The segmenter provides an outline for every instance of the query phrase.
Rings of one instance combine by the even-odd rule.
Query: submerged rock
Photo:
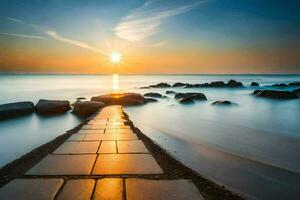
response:
[[[79,97],[75,99],[78,101],[86,100],[86,98],[84,97]]]
[[[178,101],[179,103],[184,104],[193,104],[194,102],[194,100],[190,97],[183,97],[185,98],[180,98]]]
[[[105,104],[100,102],[94,101],[86,101],[80,102],[82,101],[78,101],[74,103],[73,113],[82,116],[88,116],[96,112],[101,108],[105,106]]]
[[[167,91],[164,93],[169,94],[175,94],[177,92],[173,91]]]
[[[146,98],[146,102],[149,103],[154,102],[158,102],[158,100],[153,98]]]
[[[30,114],[33,112],[34,112],[34,104],[31,102],[25,101],[27,102],[17,102],[5,104],[0,105],[0,119],[4,119],[13,118],[19,116]]]
[[[211,104],[214,105],[230,105],[237,104],[230,101],[226,100],[224,101],[216,101]]]
[[[300,95],[300,88],[293,90],[292,92],[298,95]]]
[[[289,83],[289,86],[300,86],[300,82],[291,82],[293,83]]]
[[[185,88],[195,88],[208,87],[215,88],[232,87],[243,87],[243,84],[240,82],[238,82],[234,80],[230,80],[227,84],[225,82],[221,81],[215,81],[210,83],[194,84],[186,84]]]
[[[40,99],[38,103],[36,104],[35,108],[37,113],[43,115],[51,115],[62,114],[66,112],[71,109],[69,101],[63,100],[50,100]]]
[[[159,93],[151,92],[149,93],[145,93],[144,96],[147,97],[161,98],[165,97]]]
[[[115,94],[110,94],[102,95],[94,97],[91,98],[91,101],[94,101],[101,102],[107,105],[121,105],[126,106],[141,105],[146,103],[146,99],[141,94],[135,93],[113,93]]]
[[[234,80],[230,80],[227,84],[228,87],[243,87],[243,84],[240,82],[238,82]]]
[[[155,85],[151,85],[148,87],[157,88],[166,88],[171,87],[171,85],[167,83],[159,83]]]
[[[175,99],[188,98],[194,100],[207,100],[206,96],[202,93],[176,93],[174,97]]]
[[[288,85],[284,83],[279,83],[281,84],[274,84],[271,86],[276,87],[287,87]]]
[[[289,91],[285,91],[269,90],[256,90],[252,93],[256,96],[259,97],[269,98],[278,99],[295,99],[299,97],[294,93]]]
[[[252,81],[251,86],[259,86],[259,83],[255,82],[253,82]]]
[[[174,86],[171,87],[182,87],[188,85],[185,83],[178,82],[172,85]]]
[[[142,87],[138,88],[140,89],[150,89],[150,87],[148,86],[144,86]]]

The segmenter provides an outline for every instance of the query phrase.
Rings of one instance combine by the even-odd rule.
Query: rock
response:
[[[194,102],[194,100],[190,97],[183,97],[185,98],[180,98],[178,101],[179,103],[184,104],[193,104]]]
[[[171,87],[182,87],[187,85],[187,84],[179,82],[178,82],[172,85],[174,86]]]
[[[159,98],[163,98],[163,96],[159,93],[149,92],[151,93],[147,93],[143,95],[146,97],[150,97]]]
[[[193,100],[207,100],[206,96],[202,93],[176,93],[174,97],[175,99],[188,98],[192,99]]]
[[[73,113],[82,116],[88,116],[96,112],[101,108],[105,106],[105,104],[100,102],[94,101],[86,101],[80,102],[82,101],[78,101],[74,103]]]
[[[153,98],[146,98],[146,102],[149,103],[154,102],[158,102],[158,100]]]
[[[113,93],[115,94],[111,94],[101,95],[96,97],[92,97],[91,100],[92,101],[102,102],[103,103],[107,105],[119,105],[128,106],[137,105],[141,105],[146,103],[146,99],[140,94],[136,93]]]
[[[228,87],[243,87],[243,84],[240,82],[238,82],[234,80],[230,80],[227,84]]]
[[[226,100],[224,101],[216,101],[211,104],[214,105],[231,105],[236,104],[231,102],[231,101]]]
[[[300,88],[293,90],[292,92],[298,95],[300,95]]]
[[[175,94],[177,92],[173,91],[167,91],[164,93],[169,94]]]
[[[172,86],[166,83],[160,83],[155,85],[151,85],[148,87],[157,88],[167,88]]]
[[[37,113],[43,115],[51,115],[62,114],[66,112],[71,109],[69,101],[51,100],[47,100],[41,99],[37,104],[35,107]]]
[[[150,89],[150,87],[148,86],[144,86],[142,87],[138,88],[140,89]]]
[[[269,98],[278,99],[295,99],[299,97],[294,93],[289,91],[285,91],[269,90],[256,90],[252,93],[256,96],[259,97]]]
[[[84,97],[79,97],[75,99],[78,101],[86,100],[86,98]]]
[[[288,85],[284,83],[279,83],[281,84],[274,84],[271,86],[276,87],[287,87]]]
[[[300,82],[291,82],[293,83],[289,83],[289,86],[300,86]]]
[[[13,118],[19,116],[25,115],[28,114],[32,114],[30,113],[34,112],[34,104],[31,102],[16,102],[12,103],[4,104],[0,105],[0,119],[4,119]]]
[[[258,86],[260,85],[256,82],[253,82],[252,81],[251,86]]]

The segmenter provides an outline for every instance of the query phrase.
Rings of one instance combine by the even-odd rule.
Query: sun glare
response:
[[[119,63],[121,60],[121,54],[117,52],[114,52],[110,54],[110,60],[114,63]]]

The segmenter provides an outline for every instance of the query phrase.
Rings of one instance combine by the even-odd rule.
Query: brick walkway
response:
[[[105,108],[76,134],[73,135],[64,143],[51,154],[48,155],[26,173],[26,178],[20,179],[15,179],[0,189],[0,199],[71,199],[69,200],[84,199],[117,200],[125,199],[130,200],[158,200],[193,199],[204,199],[190,180],[152,180],[148,179],[134,178],[137,175],[163,174],[163,171],[144,144],[130,128],[125,123],[122,106],[110,106]],[[64,176],[68,176],[68,180],[65,180]],[[117,178],[110,178],[113,176],[117,176]]]

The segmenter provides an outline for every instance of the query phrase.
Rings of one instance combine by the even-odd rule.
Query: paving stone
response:
[[[136,135],[137,134],[87,134],[84,138],[83,140],[85,141],[102,140],[136,140],[138,139]]]
[[[99,149],[98,153],[117,153],[116,142],[117,141],[102,141]]]
[[[106,129],[104,133],[107,134],[134,134],[134,132],[130,129],[120,129],[117,128],[113,129]]]
[[[93,170],[92,174],[96,175],[109,174],[159,174],[163,173],[163,172],[160,167],[152,156],[153,155],[147,154],[100,154],[97,160]]]
[[[91,171],[96,158],[96,154],[84,155],[55,155],[49,154],[37,164],[26,173],[28,175],[89,175]]]
[[[59,200],[87,200],[91,199],[93,191],[95,184],[95,180],[93,179],[72,179],[74,180],[70,180],[66,183],[56,199]]]
[[[204,199],[201,195],[196,187],[191,181],[187,180],[158,180],[136,179],[126,179],[126,192],[127,200],[134,200],[138,199],[149,200],[187,200],[185,199],[194,200],[202,200]]]
[[[117,141],[118,154],[119,153],[149,153],[148,149],[145,147],[144,143],[140,140],[132,140],[130,141]]]
[[[91,121],[87,124],[90,125],[106,125],[107,123],[107,121]]]
[[[98,148],[100,144],[100,141],[96,141],[84,142],[85,141],[73,142],[68,141],[64,143],[52,153],[57,154],[88,154],[97,153]]]
[[[91,128],[92,130],[99,129],[105,129],[106,127],[106,125],[92,125]]]
[[[130,129],[130,126],[125,125],[117,126],[113,126],[110,125],[106,126],[106,129]]]
[[[94,200],[122,200],[123,192],[123,180],[120,178],[105,178],[101,179],[98,179],[93,197]]]
[[[71,137],[69,137],[67,141],[78,141],[83,140],[86,134],[80,133],[75,134],[71,135]]]
[[[116,122],[109,121],[107,124],[107,126],[124,126],[124,123],[122,122],[114,121]]]
[[[81,130],[77,133],[81,134],[79,133],[88,134],[103,134],[104,132],[104,128],[103,130],[99,129],[97,130]]]
[[[55,196],[57,192],[62,185],[63,183],[63,179],[14,179],[14,180],[7,184],[1,188],[0,189],[0,199],[3,200],[7,199],[8,200],[35,200],[33,199],[45,200],[54,199]]]

